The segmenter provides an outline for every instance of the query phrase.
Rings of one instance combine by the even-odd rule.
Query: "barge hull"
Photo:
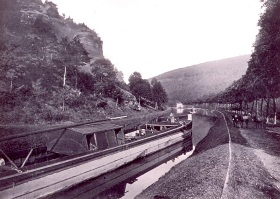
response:
[[[133,146],[125,150],[110,154],[90,160],[89,160],[78,165],[74,165],[49,174],[43,177],[38,177],[34,176],[34,178],[20,184],[13,183],[13,186],[8,188],[1,191],[0,192],[1,197],[6,198],[37,198],[45,196],[66,188],[82,182],[113,170],[130,162],[140,157],[142,157],[163,149],[176,143],[182,141],[187,137],[191,140],[191,129],[187,134],[182,131],[182,127],[181,127],[170,130],[171,131],[170,136],[167,135],[169,132],[167,131],[164,136],[159,138],[140,145]],[[44,168],[40,168],[29,171],[25,171],[24,173],[34,173],[34,175],[37,173],[44,172]],[[13,182],[13,176],[10,176],[5,179],[6,181]],[[45,168],[50,167],[55,165],[49,165]],[[78,159],[82,157],[78,157],[74,159]],[[20,175],[19,173],[14,175]],[[74,160],[69,160],[70,162]]]

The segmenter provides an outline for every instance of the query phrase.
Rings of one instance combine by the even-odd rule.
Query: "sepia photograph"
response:
[[[0,199],[31,199],[35,198],[48,199],[226,199],[280,199],[280,0],[173,0],[0,0]]]

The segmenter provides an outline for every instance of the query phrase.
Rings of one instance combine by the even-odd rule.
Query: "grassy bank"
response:
[[[34,124],[24,124],[20,123],[4,124],[0,124],[0,135],[1,137],[20,133],[25,133],[56,127],[61,127],[66,125],[70,125],[76,123],[95,121],[107,119],[109,116],[107,118],[105,117],[94,116],[89,118],[85,120],[71,120],[56,122],[55,123],[51,122],[52,123],[45,122]],[[124,119],[119,122],[118,120],[113,121],[118,124],[123,124],[127,123],[136,122],[138,123],[147,121],[151,120],[151,118],[157,117],[160,115],[168,113],[172,110],[168,109],[164,111],[155,111],[150,109],[144,108],[143,107],[141,111],[137,111],[129,109],[130,110],[120,112],[119,115],[115,115],[111,116],[110,117],[123,116],[127,116],[127,119]]]
[[[210,129],[214,124],[216,119],[215,117],[207,117],[203,115],[201,115],[195,114],[197,115],[193,115],[193,124],[192,129],[193,137],[192,141],[194,146],[197,146],[198,143],[205,138],[205,137],[208,133]]]

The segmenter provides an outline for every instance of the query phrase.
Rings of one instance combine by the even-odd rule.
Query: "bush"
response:
[[[58,114],[53,115],[53,121],[58,122],[66,120],[69,120],[70,118],[69,114],[67,112],[63,112]]]
[[[28,124],[34,124],[36,120],[36,119],[35,115],[25,114],[24,115],[21,119],[23,123]]]
[[[15,102],[16,95],[14,93],[6,92],[1,92],[0,95],[0,106],[3,107],[7,107],[12,108],[14,107],[16,103]]]
[[[53,115],[51,110],[47,110],[43,111],[42,115],[42,119],[46,120],[47,121],[52,121],[53,119]]]
[[[108,105],[106,101],[105,103],[103,100],[103,102],[99,102],[97,105],[98,108],[104,108]]]
[[[117,99],[119,104],[123,103],[125,99],[124,94],[118,87],[115,87],[115,89],[112,93],[112,96],[116,101]]]

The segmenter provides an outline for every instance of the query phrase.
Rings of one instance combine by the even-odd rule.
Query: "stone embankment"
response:
[[[253,124],[250,124],[248,129],[234,128],[228,114],[214,111],[216,118],[215,122],[203,139],[198,143],[192,156],[175,166],[166,174],[136,197],[137,198],[153,199],[158,198],[166,199],[173,198],[251,198],[280,198],[280,162],[279,158],[280,154],[280,133],[273,131],[269,131],[262,129],[255,129]],[[193,116],[202,118],[207,116]]]

